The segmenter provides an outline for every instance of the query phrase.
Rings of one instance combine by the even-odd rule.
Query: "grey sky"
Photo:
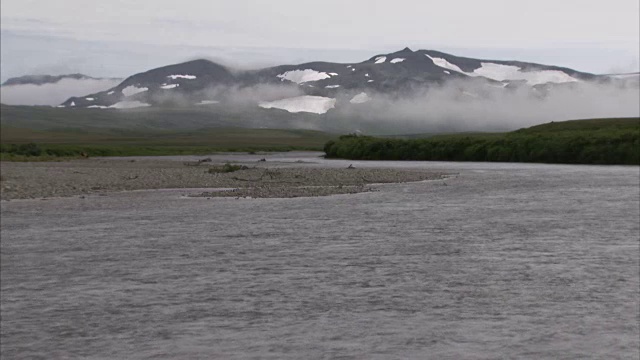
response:
[[[312,60],[361,61],[379,52],[398,50],[405,46],[443,50],[462,55],[489,58],[512,58],[567,66],[589,72],[630,71],[638,69],[640,4],[637,0],[542,0],[530,1],[496,0],[446,2],[442,1],[372,0],[355,1],[331,0],[316,1],[286,0],[181,1],[169,0],[112,0],[105,2],[78,0],[2,0],[0,17],[2,33],[2,79],[34,71],[65,72],[83,71],[96,76],[127,76],[133,72],[197,57],[212,57],[243,66],[257,66],[280,62],[289,63]]]

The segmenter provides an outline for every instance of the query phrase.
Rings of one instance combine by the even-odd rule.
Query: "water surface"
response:
[[[639,311],[640,193],[638,167],[519,164],[333,161],[306,152],[268,155],[215,155],[214,160],[253,161],[266,156],[268,166],[420,167],[459,174],[446,180],[379,186],[379,192],[317,198],[267,199],[185,198],[186,190],[132,192],[74,198],[2,202],[1,263],[2,358],[125,358],[134,359],[249,358],[468,359],[499,358],[639,358]],[[171,157],[181,161],[201,158]]]

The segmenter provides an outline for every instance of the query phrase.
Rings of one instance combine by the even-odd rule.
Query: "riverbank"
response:
[[[215,163],[207,160],[184,162],[154,159],[135,160],[131,159],[92,158],[55,162],[0,162],[2,176],[0,188],[2,200],[78,196],[111,192],[150,189],[186,188],[226,189],[222,191],[205,191],[202,196],[219,197],[287,198],[292,197],[321,196],[372,191],[371,184],[412,182],[442,178],[445,173],[420,169],[345,168],[283,167],[275,167],[266,162],[248,163],[238,163],[240,170],[229,172],[223,172],[224,163]]]

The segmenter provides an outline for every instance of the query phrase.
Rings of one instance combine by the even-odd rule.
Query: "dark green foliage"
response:
[[[574,121],[547,124],[503,134],[454,135],[438,136],[422,139],[389,139],[350,135],[342,136],[337,140],[326,143],[324,148],[327,158],[339,158],[369,160],[406,160],[525,162],[580,164],[619,164],[640,165],[640,119],[607,119]]]

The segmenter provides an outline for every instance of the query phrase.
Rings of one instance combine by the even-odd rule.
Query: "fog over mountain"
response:
[[[327,0],[319,4],[302,4],[295,0],[224,2],[182,0],[179,12],[172,0],[109,1],[88,8],[82,0],[66,0],[62,3],[40,0],[4,0],[0,14],[2,80],[27,74],[58,74],[82,73],[97,77],[122,77],[124,82],[110,83],[60,81],[53,86],[2,88],[2,103],[62,105],[67,109],[88,108],[98,111],[160,109],[168,107],[206,111],[258,126],[269,126],[267,119],[278,114],[292,126],[332,128],[391,128],[401,123],[412,129],[434,128],[443,124],[452,128],[492,123],[491,127],[511,127],[537,119],[561,120],[565,118],[637,114],[637,75],[617,76],[639,71],[639,4],[636,0],[515,2],[506,0],[462,1],[458,10],[443,2],[355,0],[351,1]]]
[[[214,113],[230,113],[240,126],[249,122],[255,126],[273,126],[271,113],[289,120],[287,126],[340,132],[349,131],[377,132],[474,131],[508,130],[550,121],[611,116],[640,116],[638,73],[597,75],[562,67],[518,61],[489,60],[461,57],[433,50],[413,50],[406,48],[396,52],[374,55],[364,61],[349,63],[316,62],[268,67],[257,70],[236,69],[208,60],[200,59],[158,68],[132,75],[113,87],[67,99],[59,106],[67,108],[89,108],[98,111],[120,111],[137,108],[191,108]]]

